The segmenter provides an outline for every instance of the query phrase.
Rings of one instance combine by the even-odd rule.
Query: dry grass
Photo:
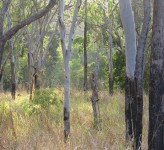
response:
[[[16,101],[11,101],[10,94],[8,93],[0,93],[0,150],[6,149],[9,150],[15,149],[18,150],[120,150],[131,149],[129,148],[125,148],[125,134],[124,111],[124,94],[118,91],[114,94],[113,98],[109,96],[107,91],[103,91],[99,93],[100,100],[99,104],[101,116],[101,130],[95,130],[93,127],[93,120],[92,107],[90,101],[91,92],[84,93],[76,90],[72,90],[71,95],[71,134],[68,142],[64,145],[63,132],[63,121],[62,114],[63,107],[62,105],[57,108],[52,106],[49,111],[50,112],[47,116],[44,110],[38,114],[31,115],[27,115],[23,108],[23,103],[28,102],[28,96],[26,92],[19,92],[17,95]],[[143,145],[143,149],[147,149],[147,125],[148,119],[147,102],[147,98],[145,95],[145,103],[144,108],[145,112],[144,117],[144,126]],[[11,120],[9,116],[10,111],[12,112],[14,121],[14,127],[16,132],[17,138],[15,139],[13,135]],[[62,93],[63,91],[60,88],[59,95],[58,94],[60,100],[63,96]]]

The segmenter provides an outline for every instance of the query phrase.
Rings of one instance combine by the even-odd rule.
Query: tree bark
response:
[[[84,28],[84,82],[83,87],[84,91],[86,91],[88,87],[87,88],[87,83],[88,81],[87,80],[87,75],[88,69],[87,65],[88,67],[87,58],[87,32],[88,28],[87,24],[88,26],[87,19],[87,0],[85,0],[85,13]]]
[[[91,76],[91,86],[92,92],[91,101],[93,110],[94,122],[94,127],[97,129],[99,129],[99,119],[100,121],[99,116],[99,110],[98,103],[99,99],[98,95],[97,82],[97,77],[95,71],[94,71]]]
[[[125,114],[126,130],[126,141],[127,143],[134,138],[135,120],[136,109],[135,104],[134,97],[135,91],[134,80],[129,78],[127,75],[126,80],[125,96]]]
[[[136,113],[135,129],[135,146],[134,146],[136,150],[141,150],[142,138],[142,125],[143,107],[143,83],[144,69],[146,54],[147,50],[146,52],[147,35],[149,30],[151,15],[151,7],[150,0],[143,0],[144,12],[144,17],[142,29],[138,42],[137,51],[136,63],[135,78],[136,91],[135,94],[136,107],[137,112]]]
[[[164,8],[164,1],[162,0],[155,0],[154,3],[153,27],[152,37],[153,41],[152,42],[153,44],[151,54],[150,82],[149,103],[149,126],[148,145],[148,149],[151,150],[163,150],[164,148],[164,14],[163,16]]]

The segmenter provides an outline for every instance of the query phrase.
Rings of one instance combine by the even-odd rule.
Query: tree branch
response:
[[[4,34],[3,39],[4,37],[4,41],[7,41],[8,40],[13,36],[22,28],[27,25],[28,25],[32,22],[40,18],[50,11],[54,6],[54,5],[58,4],[56,2],[56,0],[50,0],[49,4],[44,8],[38,12],[33,15],[29,17],[28,17],[16,25],[10,29],[5,33]]]

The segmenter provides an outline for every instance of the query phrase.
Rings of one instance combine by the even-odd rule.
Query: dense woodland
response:
[[[126,150],[147,150],[164,150],[164,13],[164,0],[64,0],[0,0],[0,150],[66,150]]]

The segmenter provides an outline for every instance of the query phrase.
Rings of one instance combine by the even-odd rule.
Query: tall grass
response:
[[[100,98],[99,103],[101,118],[100,126],[101,124],[101,130],[94,129],[93,124],[93,116],[91,103],[90,98],[91,93],[89,92],[84,93],[80,91],[73,89],[71,92],[71,134],[67,143],[64,143],[63,134],[63,105],[51,106],[48,110],[42,109],[36,109],[39,111],[36,113],[30,113],[30,109],[25,109],[25,104],[29,104],[28,100],[29,96],[26,92],[20,92],[18,93],[15,101],[12,101],[9,93],[0,93],[0,150],[6,149],[10,150],[14,149],[19,150],[119,150],[132,149],[126,147],[125,142],[124,99],[124,93],[117,91],[111,98],[107,91],[102,91],[98,93]],[[144,96],[145,101],[144,108],[144,120],[143,149],[146,149],[147,141],[147,125],[148,119],[147,102],[147,98],[148,97]],[[10,112],[12,112],[12,115],[14,123],[14,128],[16,132],[16,139],[12,133]],[[61,89],[57,89],[57,96],[59,100],[63,99],[63,89],[59,88]]]

